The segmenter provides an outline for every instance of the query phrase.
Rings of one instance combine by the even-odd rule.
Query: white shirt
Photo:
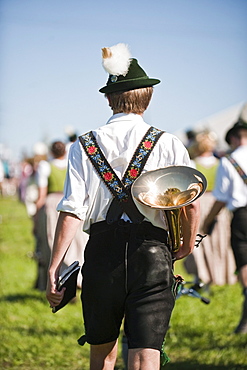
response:
[[[219,201],[226,203],[227,208],[232,211],[240,207],[243,207],[247,205],[247,186],[237,171],[227,158],[222,157],[218,168],[216,180],[216,184],[213,193],[214,197]],[[234,150],[231,155],[247,175],[247,145],[241,146]]]
[[[72,146],[69,153],[67,177],[65,183],[65,193],[63,198],[59,204],[57,210],[71,213],[76,215],[79,219],[84,220],[84,231],[88,232],[92,223],[103,221],[105,220],[112,196],[110,192],[101,179],[93,167],[78,139]],[[107,124],[93,131],[93,133],[101,149],[117,176],[121,179],[138,145],[147,131],[151,127],[143,119],[140,115],[132,114],[121,114],[112,115]],[[186,149],[179,139],[172,134],[164,133],[159,139],[149,157],[142,172],[144,172],[172,165],[190,165],[190,160]],[[163,213],[158,210],[154,210],[144,207],[143,213],[148,220],[152,222],[155,226],[164,227]]]
[[[5,176],[4,171],[4,167],[2,162],[0,158],[0,183],[3,181]]]

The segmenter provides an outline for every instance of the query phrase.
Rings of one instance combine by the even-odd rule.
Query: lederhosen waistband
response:
[[[153,239],[158,240],[163,243],[168,244],[168,235],[167,231],[161,228],[157,227],[153,225],[149,222],[145,221],[139,224],[134,224],[128,221],[125,221],[121,219],[121,220],[115,222],[111,224],[109,224],[105,221],[98,222],[91,225],[90,231],[90,235],[95,235],[106,232],[110,231],[115,232],[116,230],[120,230],[126,233],[131,233],[134,229],[136,235],[144,238],[145,239]]]

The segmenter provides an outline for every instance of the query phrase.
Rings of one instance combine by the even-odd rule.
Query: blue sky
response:
[[[106,83],[107,75],[101,64],[101,48],[123,42],[129,45],[132,56],[136,57],[149,76],[161,79],[162,83],[157,86],[150,106],[145,115],[146,122],[172,133],[182,129],[189,129],[198,121],[236,104],[247,101],[247,0],[180,0],[126,1],[42,0],[0,0],[1,23],[0,30],[0,97],[1,101],[0,122],[0,142],[13,150],[16,155],[25,152],[31,155],[33,146],[36,142],[45,140],[49,143],[55,140],[66,140],[65,127],[72,126],[78,134],[104,124],[111,114],[105,98],[97,91]]]

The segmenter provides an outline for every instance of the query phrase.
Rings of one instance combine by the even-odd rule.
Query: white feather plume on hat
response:
[[[111,47],[103,48],[102,49],[102,63],[104,68],[110,75],[114,75],[118,76],[121,75],[125,76],[128,72],[131,61],[131,55],[129,50],[128,45],[121,43],[118,44]]]

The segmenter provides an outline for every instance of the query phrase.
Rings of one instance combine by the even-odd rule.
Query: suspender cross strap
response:
[[[127,214],[133,223],[140,223],[144,217],[138,210],[134,203],[130,193],[130,187],[135,180],[141,173],[149,156],[160,136],[164,132],[153,127],[150,127],[139,144],[126,170],[122,180],[120,180],[111,167],[100,148],[92,132],[91,131],[79,137],[79,139],[88,157],[99,175],[114,197],[107,214],[107,222],[110,223],[119,220],[123,212]]]
[[[230,154],[227,154],[225,157],[227,158],[237,171],[243,180],[246,185],[247,183],[247,176],[246,174],[235,160],[234,160]]]

